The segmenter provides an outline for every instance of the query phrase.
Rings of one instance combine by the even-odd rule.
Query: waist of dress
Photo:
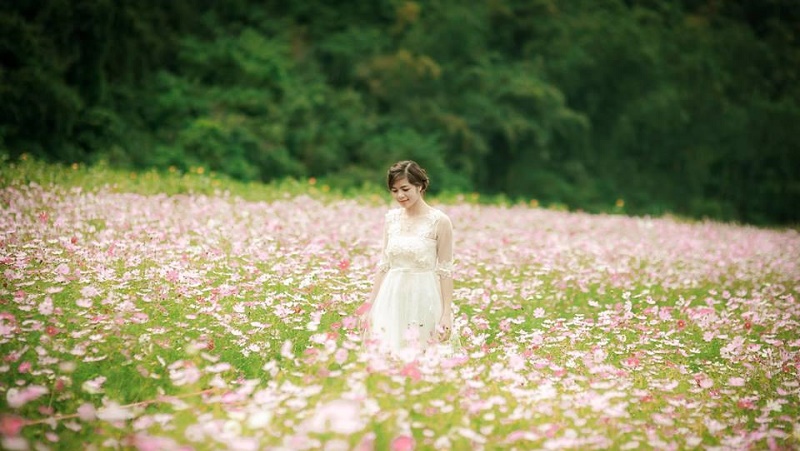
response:
[[[422,273],[435,272],[435,268],[424,268],[402,267],[394,267],[389,269],[389,272],[393,272],[414,273]]]

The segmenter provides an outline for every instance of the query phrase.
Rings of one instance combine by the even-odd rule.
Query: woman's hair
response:
[[[425,170],[419,166],[416,162],[409,160],[405,160],[396,163],[390,167],[387,173],[387,185],[390,190],[397,180],[405,178],[410,183],[413,185],[421,188],[424,193],[427,189],[429,184],[429,179]]]

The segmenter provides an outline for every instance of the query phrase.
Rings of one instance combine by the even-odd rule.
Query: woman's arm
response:
[[[437,266],[436,271],[439,277],[440,291],[442,298],[442,316],[439,322],[442,329],[442,340],[449,338],[452,327],[452,306],[453,284],[452,274],[453,264],[453,243],[452,224],[448,216],[444,215],[439,221],[437,225]]]
[[[370,294],[367,302],[370,304],[374,303],[383,281],[385,277],[386,272],[379,268],[375,273],[373,277],[373,287]]]
[[[381,254],[379,262],[373,278],[373,286],[367,301],[367,304],[371,305],[375,300],[379,291],[386,273],[389,269],[390,265],[386,253],[386,248],[388,239],[387,230],[388,223],[385,219],[383,227],[383,238]],[[365,310],[368,312],[368,308]]]

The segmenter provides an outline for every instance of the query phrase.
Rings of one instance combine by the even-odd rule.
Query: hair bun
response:
[[[404,178],[408,180],[408,182],[415,186],[420,187],[422,191],[426,191],[429,185],[429,178],[424,168],[414,161],[410,160],[403,160],[392,165],[387,172],[387,185],[390,190],[396,181]]]

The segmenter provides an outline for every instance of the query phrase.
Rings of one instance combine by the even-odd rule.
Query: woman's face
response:
[[[407,209],[415,204],[421,196],[421,187],[412,185],[406,178],[400,178],[395,181],[391,189],[392,196],[403,208]]]

